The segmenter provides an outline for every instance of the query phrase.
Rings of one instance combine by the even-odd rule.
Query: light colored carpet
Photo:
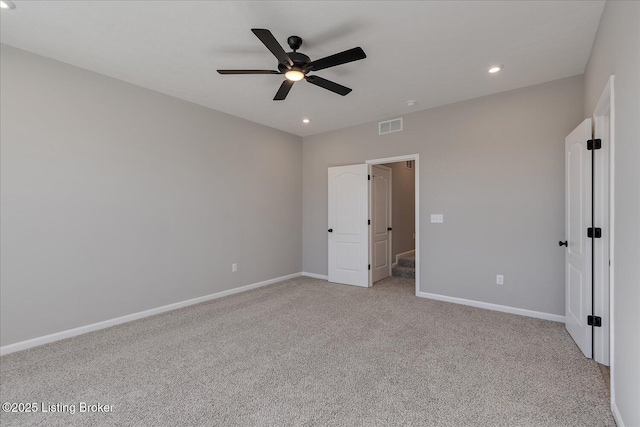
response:
[[[99,414],[0,414],[1,425],[137,425],[141,426],[212,425],[358,425],[493,426],[615,426],[609,407],[609,397],[597,364],[583,357],[561,324],[414,297],[412,280],[389,277],[370,289],[331,284],[311,278],[300,278],[1,357],[0,392],[2,401],[77,404],[81,402],[113,404],[113,413]]]

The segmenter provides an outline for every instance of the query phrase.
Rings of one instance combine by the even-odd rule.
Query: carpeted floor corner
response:
[[[113,405],[111,413],[0,413],[2,426],[132,425],[139,426],[212,425],[249,426],[309,425],[326,426],[362,425],[481,426],[616,426],[609,409],[609,395],[596,363],[583,357],[562,324],[413,297],[413,280],[391,277],[368,289],[332,284],[315,279],[303,277],[1,357],[0,362],[0,401],[5,402],[34,402],[54,405],[84,402]]]

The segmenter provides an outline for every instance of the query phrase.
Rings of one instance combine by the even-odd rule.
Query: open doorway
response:
[[[419,262],[418,251],[419,245],[418,220],[419,216],[418,191],[418,154],[366,161],[369,171],[369,216],[371,223],[369,229],[369,262],[371,267],[369,273],[369,286],[373,287],[377,283],[385,283],[394,277],[415,281],[415,293],[419,288]]]
[[[419,154],[409,155],[370,160],[363,164],[328,167],[328,282],[365,287],[373,287],[372,267],[371,208],[370,204],[371,196],[371,170],[374,165],[382,165],[402,162],[413,167],[414,181],[413,189],[414,199],[414,254],[415,258],[414,275],[414,294],[418,295],[420,280],[419,179]],[[394,261],[390,258],[393,248],[393,235],[386,242],[387,252],[382,256],[386,263],[385,267],[391,274]],[[393,228],[393,224],[389,223],[387,227]],[[390,175],[388,181],[394,180]],[[390,219],[392,214],[387,211]]]

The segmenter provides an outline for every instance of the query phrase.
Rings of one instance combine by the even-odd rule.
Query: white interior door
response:
[[[590,240],[587,236],[587,228],[591,226],[592,210],[591,174],[592,176],[591,152],[586,149],[587,140],[591,139],[592,131],[591,119],[587,119],[565,138],[565,182],[566,186],[565,199],[566,231],[567,235],[565,283],[566,293],[566,299],[565,322],[567,330],[586,357],[592,358],[592,327],[587,324],[587,316],[592,313],[592,250]]]
[[[366,164],[335,167],[329,167],[328,172],[328,277],[329,282],[368,287],[368,260],[368,169]]]
[[[372,282],[378,281],[389,276],[391,266],[390,255],[391,201],[391,183],[392,177],[390,168],[379,165],[373,165],[371,176],[371,225],[372,255],[371,259],[372,271]]]

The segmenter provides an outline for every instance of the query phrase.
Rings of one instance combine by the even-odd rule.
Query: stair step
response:
[[[404,257],[399,259],[399,261],[398,261],[400,266],[415,268],[415,256],[412,256],[408,257]]]
[[[398,265],[398,266],[392,268],[392,275],[398,277],[411,278],[415,279],[415,268]]]

